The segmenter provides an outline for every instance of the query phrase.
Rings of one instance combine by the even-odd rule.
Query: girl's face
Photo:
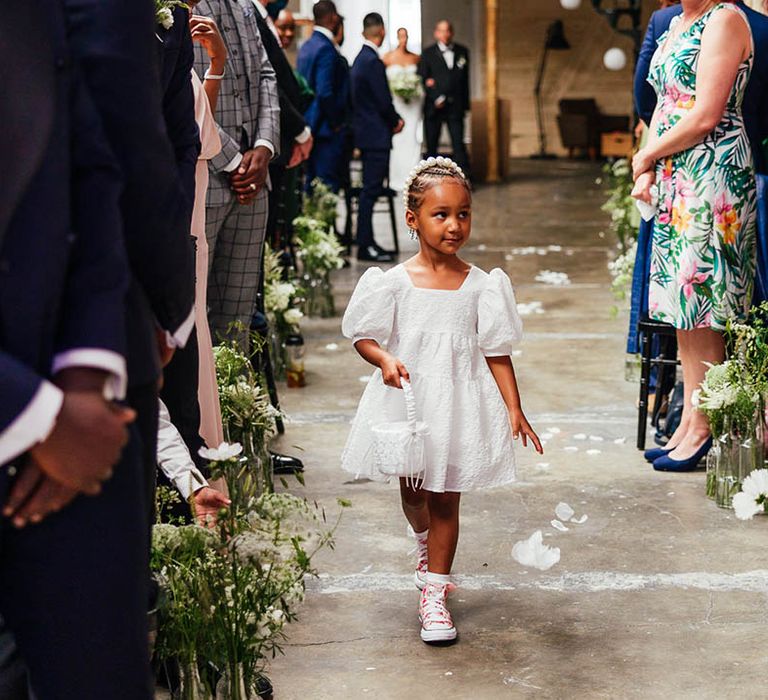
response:
[[[453,179],[446,179],[441,183],[430,188],[426,191],[420,208],[417,213],[407,210],[406,220],[410,228],[417,231],[422,246],[444,255],[455,255],[466,243],[471,233],[471,197],[466,187]]]

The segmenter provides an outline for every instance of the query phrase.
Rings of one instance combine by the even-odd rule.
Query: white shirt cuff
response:
[[[185,347],[194,328],[195,322],[195,311],[194,306],[188,317],[173,335],[166,329],[166,343],[169,348],[179,349]]]
[[[237,153],[229,163],[222,169],[226,172],[233,172],[239,166],[242,161],[243,157],[242,153]]]
[[[254,148],[262,146],[267,148],[271,152],[271,156],[274,157],[275,153],[275,148],[273,144],[269,141],[265,139],[257,139],[254,144]]]
[[[63,392],[48,381],[43,381],[32,399],[25,408],[0,435],[0,465],[6,464],[48,438],[54,427],[63,402]]]
[[[295,137],[295,141],[299,144],[303,144],[307,142],[312,136],[312,132],[310,127],[306,126],[302,132],[297,136]]]
[[[186,501],[198,490],[209,484],[194,464],[188,449],[176,427],[171,422],[168,410],[163,402],[159,400],[159,412],[157,454],[158,465],[165,475],[174,485]]]
[[[68,368],[79,367],[102,370],[108,373],[109,377],[104,389],[104,398],[108,401],[121,400],[125,398],[127,389],[127,371],[125,358],[116,352],[102,349],[86,348],[78,348],[54,355],[52,370],[54,376],[61,371]]]

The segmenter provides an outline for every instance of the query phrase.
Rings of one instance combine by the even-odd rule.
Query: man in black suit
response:
[[[470,109],[469,68],[469,52],[467,48],[453,42],[454,32],[453,26],[449,20],[442,20],[436,24],[434,35],[436,44],[426,49],[422,55],[418,70],[425,86],[425,135],[427,156],[437,156],[442,125],[447,123],[452,143],[454,161],[469,175],[469,160],[464,141],[464,120],[466,112]]]
[[[127,304],[128,366],[128,402],[137,412],[137,422],[142,438],[142,457],[145,468],[145,493],[148,523],[152,518],[158,420],[158,386],[162,364],[167,364],[176,349],[185,345],[194,328],[195,263],[193,242],[190,232],[191,209],[188,183],[185,189],[164,117],[155,6],[151,0],[63,0],[70,50],[79,62],[112,150],[123,175],[124,191],[121,203],[125,239],[132,275]]]
[[[41,700],[64,698],[114,698],[118,700],[150,700],[152,693],[147,654],[146,605],[147,546],[139,440],[135,432],[117,465],[133,413],[112,402],[125,392],[125,295],[130,278],[120,215],[121,177],[101,130],[100,121],[67,45],[65,20],[59,0],[6,0],[0,25],[0,61],[15,68],[5,79],[0,104],[0,169],[4,177],[0,193],[0,501],[4,510],[0,526],[0,611],[28,668],[32,692]],[[3,699],[26,688],[3,689]]]

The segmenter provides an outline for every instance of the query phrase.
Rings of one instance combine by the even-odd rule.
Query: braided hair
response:
[[[471,196],[472,191],[470,183],[462,169],[450,158],[440,156],[429,158],[420,162],[410,174],[405,183],[403,199],[405,208],[415,213],[419,211],[424,199],[425,193],[430,189],[446,179],[453,179],[463,186]]]

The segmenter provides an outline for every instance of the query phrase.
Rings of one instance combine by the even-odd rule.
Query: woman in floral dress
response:
[[[660,40],[648,77],[659,97],[648,144],[634,157],[633,166],[636,183],[634,196],[651,202],[654,182],[658,189],[658,206],[652,252],[649,313],[652,318],[675,326],[687,395],[682,423],[665,450],[650,450],[647,456],[658,470],[681,471],[695,468],[712,443],[706,418],[694,410],[690,398],[703,379],[707,363],[720,363],[724,356],[723,331],[728,320],[741,317],[749,307],[755,271],[755,223],[756,189],[751,150],[740,109],[753,64],[753,43],[747,19],[734,3],[703,0],[682,0],[683,10]]]

